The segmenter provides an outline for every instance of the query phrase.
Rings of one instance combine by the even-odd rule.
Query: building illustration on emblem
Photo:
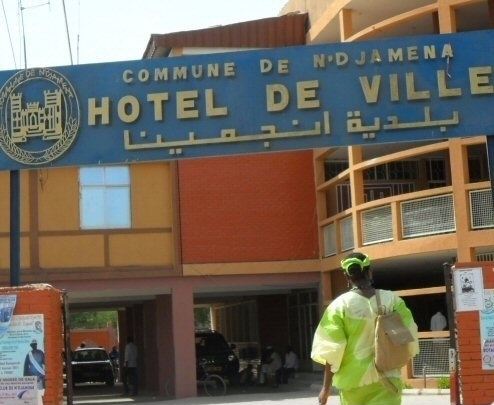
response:
[[[31,137],[42,137],[43,140],[58,140],[63,136],[62,113],[62,91],[58,89],[53,91],[44,90],[44,106],[37,102],[28,102],[24,109],[22,104],[23,98],[22,93],[16,93],[11,95],[10,99],[11,121],[11,138],[13,143],[24,143]]]
[[[7,156],[23,165],[33,166],[46,164],[59,158],[67,152],[75,141],[79,132],[80,120],[79,102],[76,91],[66,77],[54,70],[46,68],[33,69],[27,78],[24,71],[19,71],[6,81],[0,89],[0,148]],[[31,98],[30,94],[37,94],[35,98]]]

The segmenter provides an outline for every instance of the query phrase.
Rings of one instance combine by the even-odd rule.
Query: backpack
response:
[[[401,368],[407,364],[410,358],[409,343],[415,341],[409,329],[405,326],[399,313],[394,311],[387,314],[383,312],[383,308],[380,301],[379,290],[375,291],[378,309],[378,315],[376,320],[375,335],[375,364],[376,368],[380,374],[387,371]]]

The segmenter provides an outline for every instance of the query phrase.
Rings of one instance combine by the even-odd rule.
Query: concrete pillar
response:
[[[450,149],[451,175],[455,213],[457,245],[457,262],[467,262],[472,260],[474,252],[470,244],[461,242],[468,239],[470,227],[470,205],[466,186],[469,182],[468,177],[468,154],[467,149],[462,143],[462,139],[455,139],[450,141]]]
[[[165,336],[170,336],[171,338],[174,355],[164,347],[164,353],[160,353],[160,356],[166,353],[172,358],[162,360],[169,361],[174,367],[174,393],[176,398],[181,398],[197,396],[195,344],[194,307],[193,287],[188,285],[185,281],[174,286],[169,301],[169,305],[164,306],[170,308],[171,319],[171,326],[168,331],[161,330]],[[168,327],[166,322],[161,329]]]
[[[157,390],[159,395],[166,395],[174,393],[174,386],[169,388],[171,392],[167,392],[167,381],[174,381],[175,367],[174,368],[175,360],[174,345],[172,329],[172,304],[171,295],[161,295],[156,297],[156,332],[157,347],[156,354],[158,367],[157,372]]]

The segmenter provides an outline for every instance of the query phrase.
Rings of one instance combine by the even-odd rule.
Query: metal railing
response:
[[[401,239],[409,239],[456,232],[456,225],[454,201],[452,192],[419,198],[410,199],[409,194],[402,195],[402,200],[387,202],[370,208],[357,211],[360,216],[360,235],[363,245],[369,245],[394,241]],[[333,219],[329,218],[324,220],[323,232],[324,244],[324,256],[328,257],[354,248],[353,221],[357,219],[351,215],[345,215],[338,214]],[[494,212],[492,202],[491,189],[470,190],[469,197],[471,225],[472,230],[479,230],[489,228],[494,228]],[[393,229],[402,229],[401,234],[395,235]],[[394,226],[397,221],[401,221],[399,227]]]
[[[449,375],[449,358],[448,356],[450,343],[448,338],[419,338],[419,354],[412,359],[412,376],[415,378],[428,378],[433,377],[435,378]]]

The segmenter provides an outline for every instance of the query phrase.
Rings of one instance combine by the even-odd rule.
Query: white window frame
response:
[[[123,229],[131,227],[131,192],[130,169],[126,164],[122,166],[107,166],[85,167],[79,169],[80,211],[80,223],[81,229]]]

